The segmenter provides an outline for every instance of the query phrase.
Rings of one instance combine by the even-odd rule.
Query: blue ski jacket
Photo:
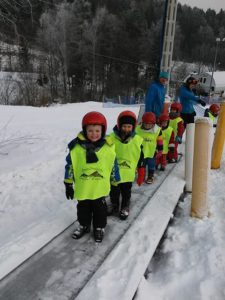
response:
[[[151,85],[149,87],[146,94],[145,101],[145,111],[148,112],[152,112],[158,117],[159,117],[163,110],[164,103],[165,99],[165,87],[161,83],[157,81],[153,81]]]
[[[194,112],[195,111],[193,105],[199,103],[200,98],[193,93],[187,86],[183,85],[180,89],[179,92],[179,96],[180,102],[182,106],[182,110],[181,112],[186,114],[190,114]]]

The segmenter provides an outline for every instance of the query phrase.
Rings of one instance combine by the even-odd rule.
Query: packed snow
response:
[[[104,109],[101,103],[88,102],[75,104],[59,105],[47,108],[42,108],[10,106],[0,106],[0,194],[1,198],[0,207],[0,238],[1,242],[0,251],[0,278],[4,277],[8,272],[37,250],[76,219],[76,208],[72,201],[66,201],[63,184],[65,160],[67,153],[67,144],[74,138],[81,129],[81,121],[84,114],[89,111],[96,110],[104,113],[108,121],[108,131],[110,132],[115,124],[117,116],[125,107]],[[129,108],[137,113],[139,107]]]
[[[111,106],[103,107],[101,103],[88,102],[75,104],[59,105],[46,108],[7,106],[0,106],[0,232],[0,278],[1,278],[70,224],[76,219],[76,207],[72,201],[67,201],[64,194],[64,187],[63,182],[65,159],[67,152],[67,143],[74,138],[81,128],[81,119],[86,112],[93,110],[101,111],[108,119],[108,133],[115,124],[118,114],[125,109],[129,109],[137,113],[140,107],[119,107]],[[187,196],[179,205],[173,222],[168,229],[164,242],[160,246],[150,264],[146,275],[147,279],[142,279],[135,300],[141,300],[152,299],[157,300],[214,299],[219,300],[225,299],[225,257],[224,253],[225,243],[224,229],[225,225],[225,189],[224,185],[225,171],[225,155],[220,170],[210,170],[210,192],[209,199],[211,216],[202,220],[195,219],[190,217],[191,194]],[[124,271],[118,280],[123,280]],[[104,290],[108,284],[104,282]]]
[[[151,299],[164,300],[190,300],[221,300],[225,299],[225,256],[224,252],[225,246],[225,235],[224,231],[225,225],[225,188],[224,184],[225,172],[225,155],[223,155],[223,161],[219,170],[210,170],[210,190],[209,195],[210,217],[202,219],[190,218],[191,197],[190,193],[183,202],[179,202],[175,217],[173,222],[167,231],[165,239],[157,251],[148,268],[146,275],[147,279],[143,278],[135,300],[147,300]]]

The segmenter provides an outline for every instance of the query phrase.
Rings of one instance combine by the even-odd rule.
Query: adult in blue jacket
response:
[[[152,112],[157,116],[155,117],[159,117],[163,110],[165,98],[165,85],[167,84],[169,75],[168,72],[160,72],[158,80],[154,80],[150,85],[147,91],[145,101],[145,112]]]
[[[193,105],[198,103],[205,107],[206,103],[197,96],[194,94],[193,89],[195,88],[198,81],[193,77],[189,77],[186,81],[184,85],[179,89],[179,97],[182,107],[181,116],[184,122],[184,126],[186,127],[186,125],[190,123],[194,123],[194,118],[196,114],[195,110]]]

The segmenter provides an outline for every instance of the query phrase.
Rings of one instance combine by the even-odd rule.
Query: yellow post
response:
[[[214,140],[212,151],[212,155],[211,166],[212,169],[216,169],[220,168],[220,165],[222,157],[225,139],[225,102],[221,104],[221,107],[218,119],[216,131],[215,135]]]
[[[211,147],[212,147],[211,143],[212,139],[211,140],[212,132],[212,125],[211,121],[207,118],[200,118],[196,120],[195,125],[194,150],[193,165],[192,188],[191,216],[199,218],[207,217],[209,215],[208,202],[208,186],[211,156]]]

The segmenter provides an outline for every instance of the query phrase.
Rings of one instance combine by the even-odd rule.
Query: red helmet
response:
[[[120,129],[123,124],[129,124],[133,125],[133,130],[134,130],[137,123],[137,119],[135,114],[131,111],[127,110],[122,112],[121,112],[118,117],[117,120],[117,127]]]
[[[159,121],[160,123],[165,121],[169,121],[169,115],[167,114],[161,114],[159,117]]]
[[[218,114],[220,110],[220,106],[218,104],[214,103],[215,104],[212,104],[209,108],[210,111],[214,114]]]
[[[173,110],[171,109],[178,111],[176,112],[181,112],[182,108],[182,105],[178,102],[173,102],[170,107],[170,110]]]
[[[156,122],[156,117],[154,113],[150,112],[145,112],[142,117],[142,122],[148,124],[155,124]]]
[[[82,120],[82,126],[83,130],[87,125],[99,125],[103,126],[103,135],[104,135],[107,129],[107,122],[105,116],[99,112],[95,111],[91,111],[93,112],[90,112],[85,115],[84,116]]]

